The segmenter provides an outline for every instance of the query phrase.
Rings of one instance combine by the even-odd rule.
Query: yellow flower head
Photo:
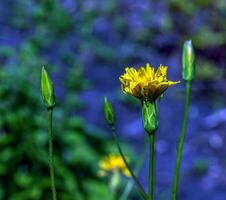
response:
[[[151,64],[146,64],[146,68],[142,66],[137,70],[131,67],[127,67],[124,74],[120,76],[119,81],[120,79],[122,90],[125,93],[130,94],[138,98],[143,99],[151,98],[155,100],[162,95],[165,90],[171,85],[173,85],[179,83],[179,81],[175,82],[167,80],[167,67],[162,65],[161,64],[155,72],[154,68],[149,65]]]
[[[125,175],[126,176],[130,177],[131,175],[123,160],[121,156],[116,154],[112,154],[103,158],[99,163],[99,167],[100,169],[98,174],[101,176],[105,176],[107,173],[112,172],[119,172]]]

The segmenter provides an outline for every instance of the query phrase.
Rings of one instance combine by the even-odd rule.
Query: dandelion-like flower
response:
[[[108,173],[120,172],[121,173],[128,177],[132,176],[131,175],[123,160],[121,156],[116,154],[112,154],[103,158],[99,163],[99,167],[100,169],[98,173],[100,176],[104,176]]]
[[[175,82],[173,81],[169,81],[167,78],[167,66],[160,65],[156,71],[155,70],[154,68],[149,65],[151,64],[146,64],[146,68],[142,66],[137,70],[131,67],[127,67],[124,74],[120,76],[119,81],[120,79],[122,90],[125,93],[130,94],[140,99],[145,99],[150,98],[155,101],[156,99],[160,97],[167,88],[172,85],[179,83],[179,81]]]

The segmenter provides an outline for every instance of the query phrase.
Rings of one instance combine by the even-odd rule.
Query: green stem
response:
[[[123,160],[131,175],[137,187],[139,192],[140,192],[140,194],[144,200],[147,200],[147,195],[144,190],[143,188],[136,177],[128,163],[123,153],[119,143],[117,137],[115,129],[115,126],[113,125],[111,126],[112,130],[112,133],[115,140],[120,154]]]
[[[54,170],[54,166],[53,151],[53,136],[52,125],[53,109],[51,109],[48,111],[49,119],[49,160],[50,174],[51,184],[52,194],[52,198],[53,200],[57,200],[55,184]]]
[[[182,130],[181,132],[179,144],[177,152],[177,157],[175,171],[174,176],[173,191],[172,195],[172,199],[175,200],[177,199],[178,186],[179,178],[181,163],[182,156],[184,143],[186,132],[187,125],[188,119],[188,115],[190,99],[191,85],[191,83],[190,82],[186,82],[186,98],[185,109],[183,123]]]
[[[150,154],[149,169],[149,195],[148,200],[153,200],[154,198],[154,157],[155,151],[154,153],[155,139],[155,134],[151,134],[150,136],[149,134],[150,150]]]
[[[130,179],[127,184],[122,194],[119,199],[120,200],[128,200],[129,194],[130,194],[134,184],[133,182],[134,181]],[[136,174],[139,173],[140,170],[145,159],[146,151],[147,138],[145,136],[144,145],[144,150],[142,154],[142,155],[138,161],[137,165],[135,169],[135,172]]]

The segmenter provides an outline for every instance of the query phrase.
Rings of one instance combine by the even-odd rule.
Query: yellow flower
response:
[[[126,176],[130,177],[131,175],[123,160],[121,156],[116,154],[112,154],[103,158],[99,163],[99,169],[100,167],[99,173],[98,171],[99,176],[104,176],[109,172],[119,172],[125,175]]]
[[[149,65],[151,64],[146,64],[146,68],[142,66],[137,70],[131,67],[127,67],[124,74],[120,76],[119,81],[120,79],[122,90],[125,93],[130,94],[138,98],[143,99],[151,98],[155,100],[162,95],[165,90],[170,86],[179,83],[179,81],[175,82],[167,80],[167,67],[162,65],[161,64],[155,72],[154,68]]]

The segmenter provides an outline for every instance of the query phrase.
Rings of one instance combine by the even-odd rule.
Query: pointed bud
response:
[[[43,66],[41,73],[41,91],[43,99],[44,104],[47,109],[50,110],[48,109],[53,109],[55,106],[55,100],[54,87],[52,82],[47,72]]]
[[[115,122],[115,119],[114,112],[110,103],[107,99],[107,97],[105,97],[104,102],[104,112],[105,118],[107,122],[110,126],[113,126]]]
[[[151,101],[144,101],[142,111],[143,126],[146,132],[150,135],[155,133],[155,132],[158,128],[158,114],[156,108],[155,102]]]
[[[195,75],[195,55],[192,43],[192,41],[190,40],[184,42],[183,50],[182,61],[182,75],[184,80],[187,81],[191,82],[194,79]]]

